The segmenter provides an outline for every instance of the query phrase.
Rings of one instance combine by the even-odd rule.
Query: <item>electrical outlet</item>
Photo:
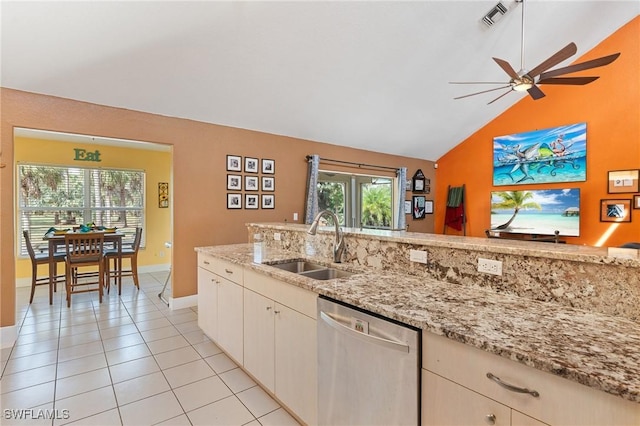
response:
[[[478,272],[486,273],[501,276],[502,274],[502,261],[485,259],[481,258],[478,258]]]
[[[420,263],[426,264],[427,262],[427,252],[425,251],[415,250],[411,249],[410,252],[410,261]]]
[[[298,220],[298,213],[293,213],[293,220],[296,221]]]
[[[281,239],[281,234],[277,232],[275,232],[274,235],[274,240],[276,241],[280,241]]]

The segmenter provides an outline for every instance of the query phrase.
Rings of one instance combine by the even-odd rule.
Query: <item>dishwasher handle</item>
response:
[[[346,334],[377,345],[409,354],[410,350],[409,345],[402,343],[366,334],[352,329],[344,325],[337,321],[328,314],[320,310],[320,317],[325,323],[336,330]]]

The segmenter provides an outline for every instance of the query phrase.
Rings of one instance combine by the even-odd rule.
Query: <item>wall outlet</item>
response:
[[[410,261],[420,263],[426,264],[427,262],[427,252],[425,251],[415,250],[411,249],[410,252]]]
[[[298,213],[293,213],[293,220],[296,221],[298,220]]]
[[[281,239],[281,234],[277,232],[275,232],[274,235],[274,240],[276,241],[280,241]]]
[[[502,274],[502,261],[485,259],[481,258],[478,258],[478,272],[486,273],[501,276]]]

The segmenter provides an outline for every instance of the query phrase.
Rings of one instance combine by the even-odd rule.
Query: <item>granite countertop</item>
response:
[[[464,286],[396,273],[387,273],[345,264],[330,264],[327,259],[309,259],[320,263],[357,273],[349,278],[319,281],[284,271],[264,264],[302,258],[299,254],[252,244],[231,245],[195,248],[198,252],[247,267],[286,282],[439,335],[443,335],[458,341],[524,364],[632,401],[640,403],[640,324],[626,319],[598,314],[545,302],[541,302],[506,294],[500,294],[488,289]]]
[[[593,263],[619,265],[640,268],[640,250],[611,247],[599,247],[570,244],[555,244],[542,242],[507,239],[471,237],[465,236],[419,233],[415,232],[352,228],[342,228],[344,236],[357,236],[358,238],[429,246],[434,247],[453,248],[487,252],[499,254],[506,254]],[[309,225],[285,223],[251,223],[247,226],[285,231],[306,232]],[[318,232],[328,232],[333,233],[333,227],[320,228]]]

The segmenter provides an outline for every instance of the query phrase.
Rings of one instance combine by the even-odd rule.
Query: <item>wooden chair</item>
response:
[[[32,278],[30,300],[30,305],[33,301],[36,286],[41,285],[50,285],[51,283],[48,269],[46,277],[37,277],[37,271],[38,265],[49,265],[50,258],[48,252],[36,253],[31,243],[28,231],[23,231],[23,235],[32,266]],[[57,263],[65,263],[65,253],[59,252],[61,253],[54,252],[52,260],[53,262],[53,289],[49,290],[49,299],[50,304],[53,304],[53,291],[57,291],[57,282],[63,282],[65,275],[57,275]]]
[[[130,263],[130,269],[124,269],[118,270],[118,252],[117,248],[110,249],[106,249],[104,253],[105,263],[106,286],[109,292],[111,278],[115,279],[117,284],[120,284],[120,280],[122,277],[131,276],[133,279],[135,287],[139,289],[139,283],[137,265],[137,257],[141,242],[142,232],[142,227],[136,227],[134,239],[133,243],[128,247],[121,247],[121,259],[129,259]],[[110,268],[110,261],[113,260],[114,267],[112,272]],[[118,288],[118,294],[121,295],[121,286],[119,285]]]
[[[104,233],[74,233],[65,235],[66,257],[66,276],[67,306],[70,307],[71,299],[71,294],[93,291],[99,291],[99,300],[102,304],[104,277],[104,260],[103,256],[104,242]],[[88,267],[93,269],[89,272],[80,272],[80,268],[86,268]],[[97,266],[97,273],[94,271]]]

